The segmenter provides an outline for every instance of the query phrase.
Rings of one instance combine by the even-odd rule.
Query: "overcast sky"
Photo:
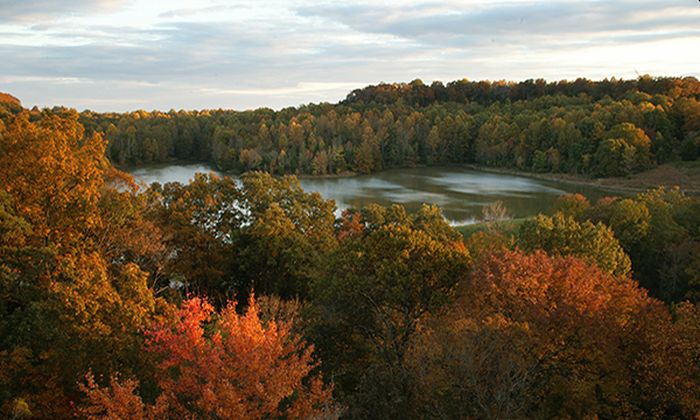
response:
[[[26,107],[59,105],[104,111],[222,108],[246,109],[264,106],[275,108],[312,102],[338,102],[352,89],[381,82],[408,82],[418,77],[428,84],[434,80],[521,80],[541,77],[549,80],[615,77],[632,78],[644,73],[656,76],[700,76],[700,3],[696,0],[652,1],[544,1],[489,0],[461,1],[330,1],[282,0],[278,1],[156,0],[0,0],[0,90],[17,95]]]

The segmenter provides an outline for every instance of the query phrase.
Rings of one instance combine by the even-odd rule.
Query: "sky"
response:
[[[382,82],[477,80],[574,79],[581,76],[596,80],[608,77],[635,78],[639,74],[700,77],[700,3],[696,0],[575,1],[557,0],[338,1],[283,0],[277,1],[161,0],[0,0],[0,91],[16,95],[26,107],[64,105],[82,110],[109,111],[271,107],[275,109],[315,102],[339,102],[353,89]]]

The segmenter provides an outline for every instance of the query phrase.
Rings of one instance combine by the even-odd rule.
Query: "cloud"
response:
[[[315,83],[299,83],[293,86],[289,86],[272,88],[246,89],[225,89],[203,88],[198,91],[208,95],[240,95],[263,96],[292,96],[300,94],[305,94],[341,90],[349,91],[358,87],[358,83]]]
[[[692,53],[700,40],[700,6],[691,3],[638,1],[601,2],[546,1],[387,1],[347,5],[306,0],[274,0],[266,2],[224,2],[216,0],[181,0],[122,3],[104,0],[89,3],[72,0],[51,3],[31,0],[0,9],[0,56],[5,58],[0,76],[0,90],[13,92],[27,104],[50,105],[58,104],[102,110],[149,108],[281,107],[311,102],[341,100],[350,90],[368,83],[422,80],[545,78],[554,79],[582,77],[635,76],[635,71],[664,75],[698,74],[700,57]]]
[[[506,3],[494,2],[490,4],[454,6],[450,8],[438,7],[431,3],[424,3],[407,7],[398,7],[394,5],[373,6],[369,4],[357,5],[330,4],[319,7],[302,7],[297,10],[300,15],[321,17],[329,21],[336,22],[356,31],[386,34],[422,42],[427,45],[445,46],[466,46],[485,43],[495,38],[504,38],[511,42],[524,43],[536,38],[547,37],[554,41],[563,37],[602,36],[613,34],[635,33],[664,30],[667,37],[672,33],[698,29],[697,22],[700,17],[700,7],[692,6],[680,7],[677,3],[642,1],[593,2],[553,1],[549,2]]]
[[[18,0],[0,0],[0,22],[4,23],[13,22],[36,22],[42,20],[50,20],[59,17],[74,15],[85,15],[93,13],[107,12],[112,11],[117,9],[126,2],[121,0]]]

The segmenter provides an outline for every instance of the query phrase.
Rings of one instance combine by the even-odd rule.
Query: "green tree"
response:
[[[354,417],[406,415],[412,397],[410,374],[405,365],[405,359],[411,339],[425,315],[448,302],[456,286],[466,273],[470,257],[461,241],[439,241],[426,232],[403,225],[388,224],[368,232],[360,237],[350,237],[325,261],[324,268],[313,285],[311,320],[312,330],[322,358],[327,357],[324,367],[332,373],[341,396],[350,405],[349,416]]]
[[[528,251],[543,250],[553,255],[572,255],[597,265],[607,272],[622,276],[629,275],[631,268],[631,262],[610,228],[600,223],[595,225],[589,221],[580,223],[571,217],[558,213],[551,217],[540,215],[526,221],[521,225],[518,235],[517,242],[519,246]]]
[[[628,175],[633,170],[636,151],[635,147],[628,144],[624,139],[608,139],[601,142],[596,151],[594,158],[595,174],[604,177]]]
[[[236,278],[245,281],[248,288],[253,287],[260,293],[274,293],[285,297],[304,296],[308,293],[309,281],[325,255],[335,247],[334,223],[335,219],[334,213],[335,205],[333,201],[324,199],[317,193],[305,193],[296,177],[275,178],[265,172],[252,172],[242,176],[241,197],[238,205],[242,215],[242,227],[235,241],[237,268]]]
[[[208,296],[217,303],[225,302],[227,296],[238,291],[236,287],[238,280],[234,274],[235,251],[234,242],[243,223],[243,216],[236,204],[241,198],[241,193],[234,180],[228,177],[219,177],[213,174],[197,174],[189,184],[170,183],[163,185],[153,184],[146,194],[150,202],[149,217],[164,233],[168,258],[159,286],[165,288],[175,285],[181,286],[184,290]]]

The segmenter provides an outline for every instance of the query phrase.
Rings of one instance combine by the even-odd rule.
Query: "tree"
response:
[[[518,130],[517,126],[511,123],[505,118],[499,115],[495,115],[483,124],[479,130],[478,136],[475,143],[475,158],[478,163],[497,166],[507,166],[511,157],[510,151],[512,150],[516,142]]]
[[[637,171],[645,169],[650,167],[652,163],[651,146],[651,140],[643,130],[637,127],[632,122],[625,122],[616,125],[609,130],[607,137],[621,139],[634,148],[634,156],[631,169]]]
[[[151,199],[151,216],[165,233],[170,257],[163,278],[166,287],[171,281],[182,282],[185,289],[207,295],[217,305],[231,297],[244,297],[253,288],[265,294],[277,294],[285,298],[306,295],[309,281],[321,258],[335,246],[334,225],[334,202],[324,199],[317,193],[305,193],[295,177],[276,178],[269,174],[257,171],[243,174],[240,187],[233,178],[199,174],[187,185],[169,183],[164,186],[154,185],[149,192]]]
[[[508,211],[506,207],[502,201],[497,200],[482,207],[482,220],[488,224],[501,222],[510,218]]]
[[[461,241],[445,241],[433,238],[429,233],[403,225],[388,224],[368,231],[362,236],[345,238],[338,250],[327,258],[324,268],[313,285],[311,319],[312,330],[322,358],[329,358],[324,367],[333,374],[341,396],[350,404],[349,415],[364,417],[371,415],[386,417],[406,414],[412,398],[410,377],[405,365],[405,358],[411,338],[426,315],[449,301],[454,289],[466,272],[470,257]]]
[[[347,239],[357,238],[363,235],[365,227],[362,221],[362,213],[355,211],[355,212],[345,209],[336,223],[336,236],[339,242],[342,242]]]
[[[700,227],[700,218],[696,217],[698,203],[697,199],[688,197],[677,188],[671,189],[659,188],[639,194],[633,198],[618,200],[607,200],[589,209],[583,216],[595,221],[601,221],[611,227],[625,250],[630,255],[636,279],[655,296],[667,302],[676,302],[689,297],[688,293],[693,293],[696,275],[692,269],[696,257],[694,252],[698,243],[696,233]]]
[[[629,253],[634,252],[645,238],[648,234],[650,229],[651,215],[647,206],[642,202],[631,199],[616,200],[607,205],[599,205],[587,212],[590,219],[596,222],[602,222],[609,226],[614,232],[624,249]]]
[[[327,151],[323,150],[318,152],[314,158],[312,162],[312,173],[315,175],[324,175],[328,172],[329,161]]]
[[[681,158],[685,161],[693,161],[697,160],[699,154],[698,151],[698,141],[697,137],[700,137],[700,136],[689,136],[682,142],[680,150],[680,154]]]
[[[628,350],[624,355],[624,362],[629,368],[630,381],[635,385],[630,388],[632,402],[645,417],[654,418],[691,418],[700,412],[700,364],[690,361],[697,361],[700,354],[700,311],[696,305],[685,302],[673,308],[673,314],[660,305],[651,306],[640,316],[634,319],[624,340],[624,344]]]
[[[647,86],[647,80],[564,81],[551,83],[540,80],[515,83],[502,81],[486,82],[457,81],[447,84],[382,84],[352,92],[344,102],[337,104],[312,104],[275,111],[266,108],[248,111],[223,110],[154,112],[137,111],[126,114],[82,112],[79,119],[89,133],[104,133],[109,142],[109,158],[120,164],[179,159],[200,159],[215,164],[219,170],[242,170],[266,169],[281,174],[310,174],[323,172],[325,150],[329,172],[343,171],[342,167],[358,172],[376,171],[386,166],[410,166],[448,161],[457,163],[472,162],[501,166],[513,166],[527,171],[585,173],[601,176],[623,176],[680,155],[692,158],[700,123],[700,107],[696,98],[699,84],[694,78],[665,78],[651,82],[654,88],[641,91],[639,86]],[[0,121],[22,110],[19,104],[0,101]],[[70,111],[58,107],[50,111],[58,114]]]
[[[553,206],[554,213],[560,212],[566,216],[577,218],[583,214],[590,206],[590,204],[586,198],[586,197],[577,193],[576,194],[564,195],[558,197]]]
[[[240,163],[245,170],[252,170],[257,169],[262,162],[263,159],[257,151],[253,149],[242,149],[239,156]]]
[[[266,294],[274,293],[286,298],[307,296],[310,281],[325,255],[334,249],[336,242],[334,231],[334,201],[324,199],[317,193],[305,193],[296,177],[275,178],[266,173],[254,172],[242,176],[241,198],[237,206],[243,216],[242,226],[234,242],[237,260],[237,278],[246,282],[239,286],[243,290],[252,288]]]
[[[234,180],[228,177],[219,177],[213,174],[197,174],[189,184],[169,183],[162,186],[154,183],[146,193],[149,203],[147,215],[164,233],[168,258],[165,262],[164,272],[158,287],[168,288],[172,284],[178,284],[187,291],[206,295],[218,303],[225,301],[227,296],[236,292],[234,270],[234,250],[233,243],[243,222],[240,210],[236,205],[240,198],[241,194]]]
[[[359,144],[355,158],[355,169],[361,173],[369,173],[381,168],[381,157],[378,142],[374,131],[369,124],[365,123],[362,127],[361,139],[361,143]]]
[[[595,225],[589,221],[580,223],[571,217],[558,213],[551,217],[539,215],[533,219],[526,220],[521,226],[518,235],[518,245],[527,251],[543,250],[554,255],[573,255],[596,264],[607,272],[622,276],[630,274],[631,264],[630,259],[624,251],[610,228],[600,223]]]
[[[105,143],[99,135],[85,136],[76,114],[61,116],[43,114],[31,122],[27,113],[20,113],[8,126],[0,141],[0,227],[3,233],[0,243],[0,372],[0,409],[5,415],[13,402],[23,401],[35,416],[62,418],[70,414],[70,401],[78,395],[75,380],[91,368],[100,375],[116,369],[142,376],[148,371],[148,361],[142,357],[143,339],[140,332],[168,308],[148,287],[148,275],[136,263],[159,249],[160,238],[156,230],[133,231],[143,225],[138,217],[127,224],[121,218],[135,202],[132,190],[114,191],[114,172],[104,157]]]
[[[313,347],[290,334],[291,324],[270,320],[265,324],[259,319],[259,309],[252,295],[244,315],[237,314],[235,303],[230,303],[217,315],[212,306],[200,298],[190,298],[183,303],[173,322],[159,324],[149,331],[149,351],[154,353],[158,360],[156,372],[157,382],[161,392],[154,404],[147,404],[135,393],[138,383],[132,380],[120,382],[113,376],[109,388],[99,387],[89,375],[86,384],[81,387],[88,401],[77,413],[94,418],[226,418],[252,418],[256,419],[285,417],[302,418],[324,414],[332,416],[331,389],[325,386],[321,377],[314,372],[319,364],[312,359]]]
[[[443,161],[443,155],[446,151],[445,148],[445,144],[444,140],[440,136],[438,126],[433,126],[428,136],[427,140],[428,152],[427,156],[428,158],[427,160],[429,164],[433,164],[438,163]]]
[[[636,151],[635,147],[630,145],[622,139],[608,139],[600,143],[595,154],[596,167],[595,172],[596,175],[604,177],[628,175],[633,169],[634,165],[634,158]]]
[[[417,377],[417,394],[421,403],[417,416],[495,418],[531,418],[642,417],[673,413],[693,417],[699,401],[696,388],[698,366],[674,366],[664,363],[664,355],[675,351],[690,358],[700,347],[681,338],[669,338],[675,328],[686,328],[684,323],[672,324],[664,307],[650,298],[629,278],[613,276],[574,257],[550,257],[539,251],[530,255],[517,251],[500,251],[478,261],[467,279],[460,284],[455,302],[426,322],[412,344],[409,358],[411,368]],[[631,342],[640,337],[659,343],[668,343],[669,349],[649,349]],[[632,376],[628,370],[631,362],[637,372]],[[646,364],[652,358],[658,365]],[[651,403],[657,391],[662,394]]]
[[[659,188],[642,193],[632,198],[603,201],[587,210],[582,217],[608,224],[612,229],[631,259],[635,276],[653,295],[667,302],[675,302],[691,297],[694,293],[697,275],[693,269],[698,242],[695,234],[700,226],[700,220],[697,216],[697,198],[685,196],[680,190]]]

